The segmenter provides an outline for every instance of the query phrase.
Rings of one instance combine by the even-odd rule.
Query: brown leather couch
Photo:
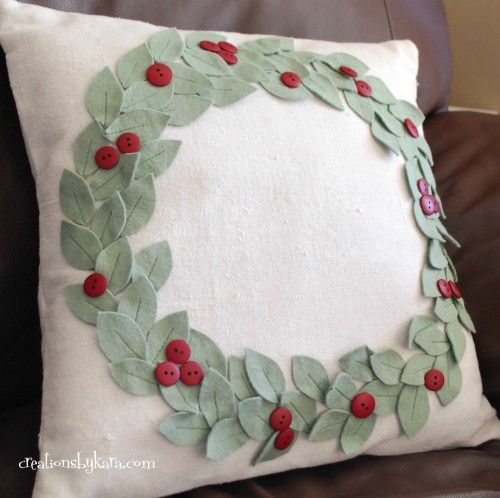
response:
[[[332,40],[377,42],[389,39],[411,38],[420,49],[419,104],[427,116],[425,130],[436,160],[435,173],[448,216],[447,226],[463,244],[453,255],[470,311],[479,331],[475,338],[486,395],[496,408],[500,409],[500,117],[469,112],[446,112],[451,66],[445,13],[440,0],[56,0],[34,0],[29,2],[65,10],[124,17],[188,29],[223,30],[274,34]],[[27,456],[37,457],[37,436],[40,419],[41,379],[40,336],[36,297],[38,255],[38,230],[35,192],[5,65],[5,59],[0,60],[0,460],[0,497],[25,497],[31,494],[35,472],[18,469],[18,462]],[[219,486],[210,486],[179,495],[186,498],[258,497],[309,498],[352,496],[426,496],[500,496],[500,441],[493,441],[474,449],[458,449],[394,457],[360,457],[344,463],[295,471]]]

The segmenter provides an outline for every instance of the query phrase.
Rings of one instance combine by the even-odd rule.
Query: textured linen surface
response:
[[[290,357],[295,354],[311,355],[321,360],[333,375],[338,357],[357,346],[405,348],[409,319],[416,313],[429,313],[432,300],[422,297],[419,280],[427,243],[413,222],[411,197],[405,183],[403,161],[374,142],[367,125],[350,111],[338,112],[315,99],[293,103],[278,100],[260,89],[242,101],[226,109],[213,108],[188,128],[167,129],[168,138],[182,139],[182,147],[170,170],[155,181],[158,202],[151,222],[132,239],[134,252],[156,241],[169,240],[175,265],[166,285],[159,294],[158,316],[187,309],[191,326],[209,335],[227,355],[242,355],[247,346],[274,358],[285,371],[290,386]],[[158,427],[170,410],[160,397],[136,397],[121,390],[109,376],[107,359],[98,347],[95,327],[80,322],[68,309],[61,289],[68,284],[82,281],[86,273],[70,268],[58,247],[61,215],[57,193],[62,169],[72,169],[72,142],[90,121],[83,99],[90,81],[106,64],[113,68],[120,55],[142,43],[160,28],[139,22],[63,13],[3,0],[0,4],[0,40],[6,53],[10,77],[35,178],[40,209],[40,278],[39,301],[43,334],[44,386],[40,450],[56,459],[93,454],[123,460],[155,460],[155,470],[95,470],[91,475],[77,470],[55,469],[37,472],[36,497],[158,496],[202,485],[345,459],[334,440],[320,444],[300,440],[293,451],[276,460],[253,467],[249,465],[259,443],[251,442],[222,463],[206,460],[199,448],[177,448],[160,435]],[[464,385],[458,399],[443,409],[432,395],[430,419],[422,431],[410,441],[402,435],[395,416],[381,418],[363,451],[373,454],[393,454],[480,443],[500,435],[499,423],[483,394],[474,346],[467,333],[467,350],[461,363]],[[399,98],[415,103],[418,54],[414,45],[406,41],[352,45],[296,39],[296,49],[323,53],[348,52],[365,61]],[[237,44],[253,37],[232,33],[229,39]]]

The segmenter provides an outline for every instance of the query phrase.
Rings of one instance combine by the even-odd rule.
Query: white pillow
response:
[[[386,455],[478,444],[500,436],[500,423],[483,395],[473,342],[465,328],[473,329],[462,299],[441,297],[453,291],[447,282],[458,280],[441,242],[452,240],[442,225],[443,213],[423,214],[439,206],[426,143],[405,117],[420,125],[423,117],[414,107],[416,96],[417,50],[409,40],[374,44],[344,44],[305,40],[273,39],[241,46],[259,37],[233,33],[181,35],[192,47],[184,50],[185,60],[200,69],[200,57],[227,77],[182,72],[165,54],[181,49],[175,31],[127,20],[64,13],[6,0],[0,1],[0,37],[36,183],[40,212],[40,312],[43,334],[44,382],[40,458],[57,461],[97,457],[103,469],[68,469],[65,462],[38,470],[35,497],[160,496],[204,485],[342,460],[359,453]],[[138,92],[159,90],[154,106],[176,92],[166,112],[176,124],[214,100],[221,105],[231,96],[243,97],[229,107],[213,107],[186,127],[168,127],[162,136],[183,142],[168,172],[154,179],[156,205],[153,211],[151,164],[143,158],[153,153],[143,127],[141,156],[123,154],[115,169],[99,171],[95,195],[102,200],[112,195],[111,183],[122,192],[139,161],[134,187],[123,193],[130,217],[126,227],[135,261],[133,266],[125,237],[96,259],[100,243],[62,218],[84,218],[99,235],[106,212],[88,207],[83,180],[74,171],[82,172],[82,132],[91,122],[90,112],[108,124],[117,116],[123,89],[104,67],[108,66],[125,84],[145,78],[147,54],[143,46],[125,59],[119,58],[149,41],[152,53],[174,69],[173,83],[160,87],[141,82]],[[189,368],[175,386],[161,390],[172,404],[180,408],[179,392],[202,407],[184,407],[199,413],[179,415],[161,398],[153,371],[171,337],[187,337],[188,326],[207,335],[190,331],[191,358],[200,362],[205,374],[201,388],[187,387]],[[95,266],[108,277],[110,289],[119,294],[118,313],[110,293],[100,298],[84,297],[82,283]],[[235,66],[199,47],[197,41],[226,39],[239,47]],[[104,246],[120,235],[123,203],[115,192],[111,214],[115,229],[103,233]],[[372,97],[359,95],[353,79],[341,65],[354,69],[372,86]],[[163,128],[166,115],[140,112],[140,117]],[[81,298],[109,311],[99,315],[81,310]],[[179,144],[169,141],[165,154],[170,160],[153,165],[167,167]],[[232,359],[226,380],[226,360],[232,355],[243,358],[247,349],[247,381],[242,360]],[[374,137],[404,152],[407,161],[382,146]],[[271,83],[245,85],[239,78],[270,79]],[[145,355],[146,335],[149,364],[121,358]],[[240,403],[236,418],[234,394],[254,399]],[[364,75],[362,60],[381,81]],[[118,386],[109,371],[124,388],[153,396],[135,396]],[[292,392],[277,400],[283,381]],[[131,129],[114,121],[106,131]],[[116,465],[134,461],[140,466],[117,470]],[[95,168],[93,145],[85,167]],[[209,443],[178,447],[207,437],[210,430]],[[147,279],[144,274],[158,255],[158,263]],[[308,64],[311,52],[318,54],[314,68]],[[293,432],[283,430],[291,413]],[[69,308],[98,325],[84,323]],[[198,428],[185,436],[184,424]],[[110,97],[103,113],[103,90]],[[171,316],[150,331],[152,322]],[[121,260],[110,257],[118,247]],[[214,459],[230,452],[223,463]],[[324,98],[311,97],[305,87]],[[83,243],[78,251],[70,239]],[[138,326],[122,314],[135,316]],[[425,198],[418,188],[434,194]],[[141,101],[129,91],[126,98]],[[150,252],[138,252],[157,243]],[[287,409],[273,412],[279,403]]]

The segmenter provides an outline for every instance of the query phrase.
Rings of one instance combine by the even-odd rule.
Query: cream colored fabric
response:
[[[374,142],[366,124],[350,111],[338,112],[315,99],[297,103],[281,101],[260,90],[230,108],[209,110],[199,121],[183,129],[167,128],[168,136],[184,141],[179,154],[169,171],[155,181],[158,202],[152,221],[132,241],[134,250],[166,238],[172,247],[174,266],[171,277],[159,295],[159,316],[187,309],[191,325],[212,337],[227,354],[241,355],[249,346],[279,361],[290,385],[290,357],[294,354],[311,355],[322,360],[333,377],[338,357],[359,345],[405,347],[409,320],[413,314],[430,312],[431,300],[421,297],[419,277],[427,245],[411,218],[412,200],[405,184],[403,162]],[[54,469],[38,472],[35,497],[153,497],[207,484],[344,460],[336,441],[317,444],[302,439],[285,457],[253,467],[249,465],[259,445],[253,441],[222,463],[206,460],[200,448],[176,448],[157,429],[170,410],[160,397],[136,397],[121,390],[109,376],[106,359],[97,344],[95,327],[82,323],[69,312],[62,293],[64,285],[82,281],[86,273],[70,268],[59,249],[60,211],[57,188],[63,168],[72,168],[72,142],[90,121],[83,97],[91,79],[106,65],[113,67],[121,54],[145,41],[160,28],[133,21],[69,14],[0,0],[0,41],[7,54],[8,68],[37,187],[40,210],[40,310],[43,332],[44,386],[40,450],[55,459],[74,458],[78,452],[126,460],[156,460],[155,470],[95,470],[91,475],[77,470]],[[412,441],[403,436],[394,415],[379,420],[363,451],[373,454],[393,454],[475,444],[500,435],[500,425],[484,396],[472,341],[469,336],[462,366],[464,387],[458,399],[444,409],[431,395],[431,419]],[[296,39],[296,49],[327,53],[338,51],[354,54],[370,66],[372,73],[382,78],[398,98],[416,102],[417,50],[410,41],[351,45]],[[253,37],[230,33],[229,39],[237,44]]]

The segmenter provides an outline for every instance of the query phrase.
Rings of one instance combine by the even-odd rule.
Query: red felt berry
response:
[[[180,377],[182,382],[188,386],[192,386],[197,385],[201,383],[204,377],[204,370],[203,366],[199,363],[195,361],[188,361],[181,366],[180,371]]]
[[[355,82],[358,93],[360,95],[364,97],[368,97],[372,95],[372,88],[367,82],[360,80],[359,80]]]
[[[270,418],[270,425],[274,430],[281,431],[289,428],[292,422],[292,412],[288,408],[284,407],[278,407],[271,413]]]
[[[460,299],[462,297],[462,293],[460,288],[456,282],[452,281],[448,281],[448,284],[451,289],[454,298]]]
[[[356,78],[358,75],[357,71],[352,68],[348,66],[340,66],[339,68],[339,72],[340,72],[347,76],[351,77]]]
[[[422,195],[430,195],[431,192],[429,183],[423,178],[420,178],[417,182],[417,187],[419,191]]]
[[[279,450],[284,450],[288,448],[293,442],[295,438],[295,432],[289,428],[282,431],[276,436],[274,444],[275,448]]]
[[[218,44],[221,50],[222,50],[235,54],[238,52],[238,48],[234,45],[233,44],[226,41],[220,41]]]
[[[440,279],[438,280],[437,281],[437,286],[439,291],[443,297],[448,298],[452,297],[453,293],[452,289],[448,282],[444,279]]]
[[[374,411],[376,404],[375,399],[373,395],[367,392],[361,392],[354,397],[351,402],[351,412],[355,417],[360,418],[366,418],[370,416]]]
[[[290,88],[296,88],[300,86],[301,84],[301,79],[299,75],[294,72],[288,71],[287,72],[283,72],[280,77],[281,80],[284,85]]]
[[[445,380],[444,374],[441,370],[437,369],[431,369],[424,375],[425,387],[429,390],[434,391],[438,391],[444,386]]]
[[[90,297],[98,297],[104,294],[107,290],[108,282],[106,276],[101,273],[96,272],[89,275],[85,280],[83,285],[83,289],[86,295]]]
[[[425,194],[427,195],[423,195],[420,199],[420,204],[421,208],[425,215],[429,216],[435,213],[439,212],[440,208],[439,209],[439,204],[433,195],[431,195]]]
[[[160,363],[155,370],[155,376],[158,382],[162,385],[168,387],[176,384],[180,377],[180,372],[178,366],[174,363],[170,361]]]
[[[95,160],[96,164],[99,168],[108,170],[114,168],[118,163],[120,158],[118,150],[112,146],[103,146],[97,150],[95,156]]]
[[[160,87],[166,86],[170,84],[172,80],[173,76],[172,70],[168,65],[161,63],[155,63],[147,69],[146,75],[147,79],[152,85]]]
[[[238,60],[237,56],[233,53],[225,50],[221,50],[219,53],[220,57],[229,65],[233,65],[237,63],[239,61]]]
[[[117,149],[122,153],[134,153],[140,151],[141,147],[141,142],[140,137],[136,134],[131,132],[127,132],[120,135],[116,141]]]
[[[417,127],[411,119],[407,118],[404,120],[404,124],[408,133],[414,138],[418,138],[419,136],[419,132]]]
[[[221,50],[221,47],[217,43],[207,40],[203,40],[199,42],[199,47],[204,50],[212,52],[217,53]]]
[[[189,359],[191,354],[191,349],[189,345],[186,341],[181,339],[171,341],[166,348],[166,356],[168,360],[177,364],[182,364],[186,363]]]

